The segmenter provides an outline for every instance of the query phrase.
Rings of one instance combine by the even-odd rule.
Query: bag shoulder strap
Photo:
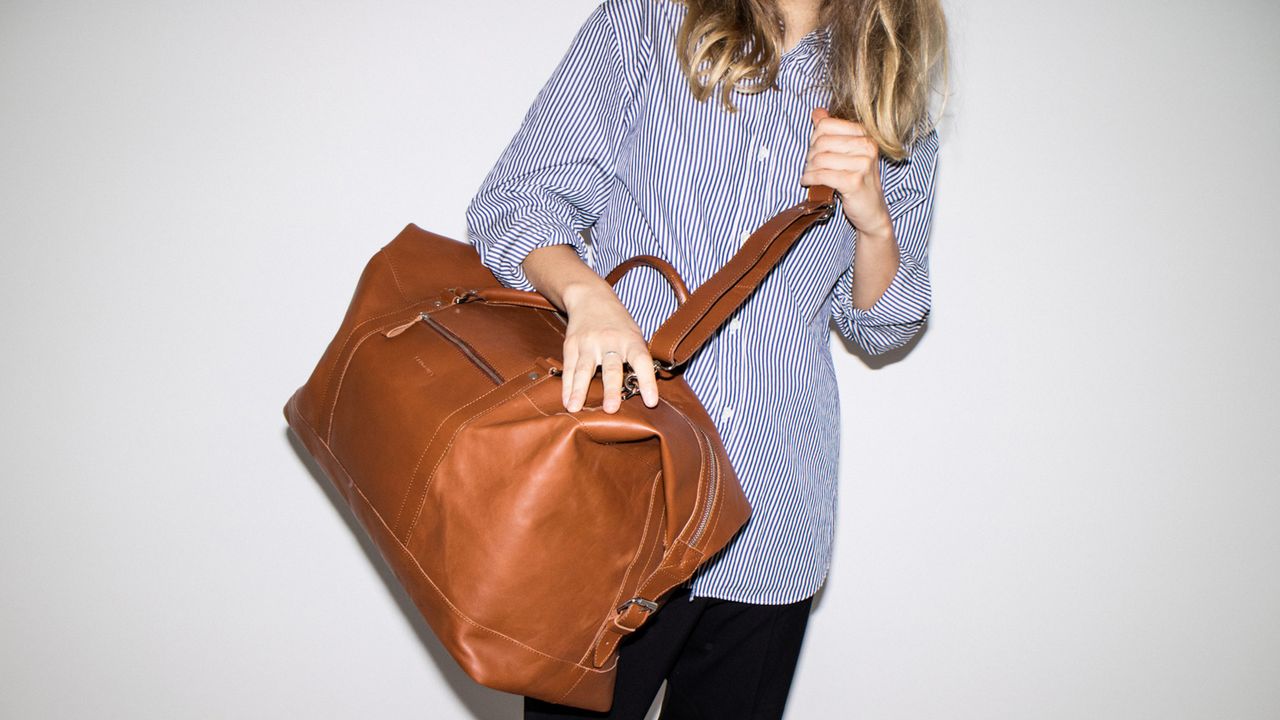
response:
[[[685,363],[749,297],[809,228],[830,218],[835,208],[833,189],[827,186],[812,186],[807,199],[777,214],[755,231],[728,263],[690,294],[670,263],[653,256],[637,256],[621,264],[609,273],[605,280],[614,285],[630,269],[644,264],[658,269],[673,287],[680,305],[654,333],[649,344],[651,354],[660,370],[669,371]],[[468,290],[459,300],[477,299],[499,304],[512,304],[558,311],[541,293],[501,287]]]
[[[779,213],[756,230],[727,264],[697,288],[655,332],[650,341],[650,352],[655,360],[671,369],[686,362],[749,297],[809,228],[828,219],[835,210],[833,189],[827,186],[812,186],[806,200]]]

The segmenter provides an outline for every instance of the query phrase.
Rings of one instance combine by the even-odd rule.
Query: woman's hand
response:
[[[603,367],[603,409],[611,414],[620,408],[624,361],[634,369],[642,399],[647,406],[654,407],[658,402],[658,391],[653,363],[641,331],[608,282],[587,265],[573,248],[566,244],[555,244],[535,249],[521,262],[528,278],[541,294],[569,316],[563,349],[562,401],[567,411],[576,412],[584,406],[588,386],[598,367]]]
[[[805,186],[824,184],[830,186],[839,194],[844,214],[857,230],[861,237],[892,238],[893,229],[880,178],[878,147],[867,135],[864,126],[858,123],[833,117],[823,108],[814,108],[812,115],[814,125],[808,154],[800,183]]]
[[[870,309],[890,286],[900,267],[900,256],[880,177],[878,147],[867,135],[862,124],[831,117],[824,108],[816,108],[812,114],[814,126],[809,152],[801,179],[801,185],[825,184],[833,188],[839,195],[844,215],[858,232],[851,291],[851,302],[855,308]]]
[[[603,410],[608,413],[616,412],[620,406],[623,380],[623,362],[629,364],[635,373],[642,398],[647,407],[657,406],[658,392],[653,362],[641,330],[608,284],[565,288],[564,299],[568,320],[564,346],[564,372],[562,378],[562,400],[567,411],[576,412],[583,407],[588,387],[598,367],[603,369]]]

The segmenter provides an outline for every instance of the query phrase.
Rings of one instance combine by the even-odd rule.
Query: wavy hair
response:
[[[939,75],[943,105],[946,101],[947,61],[946,23],[939,0],[822,0],[819,24],[830,28],[830,54],[825,80],[832,93],[830,114],[862,123],[883,155],[901,161],[913,141],[936,125],[929,112],[929,101]],[[755,94],[775,85],[784,41],[784,22],[773,0],[680,0],[688,9],[676,40],[677,55],[695,98],[704,102],[718,91],[724,108],[734,112],[732,92]]]

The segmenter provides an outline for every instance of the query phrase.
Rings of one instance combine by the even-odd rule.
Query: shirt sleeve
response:
[[[882,160],[881,177],[899,251],[899,268],[887,289],[871,308],[861,309],[852,305],[853,263],[838,279],[832,295],[832,316],[840,333],[870,354],[880,354],[904,345],[922,328],[931,308],[931,290],[928,266],[928,242],[938,146],[937,131],[933,129],[914,143],[907,158],[897,163]]]
[[[585,263],[590,260],[581,231],[591,226],[604,210],[615,171],[619,147],[627,131],[641,72],[644,35],[636,26],[636,8],[627,0],[607,0],[596,8],[578,32],[565,56],[535,99],[516,134],[482,184],[466,211],[468,233],[483,262],[504,286],[534,291],[520,264],[533,249],[558,244],[572,245]]]

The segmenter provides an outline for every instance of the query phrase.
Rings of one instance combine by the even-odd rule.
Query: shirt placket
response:
[[[746,115],[750,148],[746,154],[748,167],[744,168],[735,216],[737,224],[737,250],[741,248],[756,228],[751,222],[761,207],[771,207],[776,199],[776,162],[779,155],[778,148],[773,147],[774,136],[763,131],[762,123],[777,122],[777,90],[767,90],[752,98],[750,114]],[[719,426],[731,433],[737,424],[741,388],[745,387],[749,378],[745,377],[746,365],[742,358],[749,335],[744,325],[751,320],[749,308],[744,304],[730,318],[721,331],[717,368],[720,390]]]

